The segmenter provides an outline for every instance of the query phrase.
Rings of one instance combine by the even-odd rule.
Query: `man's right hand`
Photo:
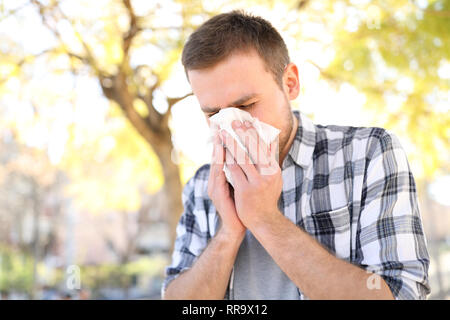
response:
[[[208,184],[208,195],[216,208],[221,219],[221,226],[219,232],[228,237],[242,238],[245,234],[246,228],[239,219],[235,206],[230,184],[227,182],[226,177],[223,171],[226,155],[226,151],[222,144],[218,130],[216,131],[213,142],[213,151]]]

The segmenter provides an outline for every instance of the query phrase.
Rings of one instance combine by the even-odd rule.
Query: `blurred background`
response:
[[[234,9],[242,9],[266,18],[280,31],[288,46],[291,58],[299,67],[302,91],[291,107],[301,110],[319,124],[332,124],[385,127],[398,136],[407,154],[417,184],[422,216],[431,256],[430,276],[432,289],[431,299],[450,299],[450,0],[391,0],[379,1],[357,0],[235,1],[157,0],[0,0],[0,299],[159,299],[164,268],[169,262],[176,224],[182,211],[181,188],[201,165],[210,161],[211,147],[207,142],[208,128],[195,98],[191,94],[180,60],[181,50],[190,33],[211,16]]]

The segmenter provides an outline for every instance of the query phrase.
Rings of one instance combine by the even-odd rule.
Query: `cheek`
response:
[[[284,110],[286,107],[287,97],[284,91],[280,90],[277,90],[275,95],[274,100],[276,101],[275,104],[279,110]]]
[[[251,112],[252,116],[257,118],[261,121],[272,126],[277,128],[280,129],[280,126],[278,118],[280,117],[278,115],[279,111],[275,108],[273,108],[271,104],[264,106],[264,108],[261,108],[257,111]]]
[[[289,112],[289,104],[287,104],[284,94],[278,89],[276,95],[275,93],[254,110],[254,112],[251,112],[253,116],[258,118],[258,119],[279,129],[282,129],[286,118],[286,113]]]

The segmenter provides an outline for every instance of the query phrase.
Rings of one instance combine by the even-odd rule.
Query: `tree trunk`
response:
[[[180,178],[179,166],[172,161],[171,155],[173,146],[169,135],[165,143],[161,143],[158,147],[154,147],[156,153],[161,163],[163,169],[164,183],[164,191],[166,206],[166,210],[165,215],[169,228],[170,250],[173,251],[176,234],[176,227],[180,218],[183,208],[181,198],[182,188]]]
[[[166,217],[170,230],[170,247],[173,248],[176,232],[176,226],[182,211],[182,207],[181,194],[182,190],[179,172],[179,166],[172,161],[171,156],[173,146],[171,138],[171,133],[168,124],[168,114],[164,117],[159,118],[156,111],[151,104],[151,98],[147,103],[149,110],[153,110],[152,115],[159,119],[144,118],[134,109],[133,102],[137,97],[132,95],[128,87],[125,74],[119,72],[117,75],[110,79],[113,83],[106,87],[104,79],[99,79],[104,94],[108,98],[118,103],[133,126],[154,150],[159,159],[163,169],[164,183],[164,190],[166,198]],[[157,122],[157,127],[154,126]]]

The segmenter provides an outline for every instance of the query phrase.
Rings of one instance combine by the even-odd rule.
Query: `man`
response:
[[[166,270],[167,277],[161,290],[165,299],[424,299],[429,292],[428,273],[429,259],[418,206],[415,185],[406,157],[396,137],[383,129],[315,125],[300,112],[291,110],[289,102],[299,95],[299,79],[297,66],[290,61],[285,44],[277,31],[264,19],[234,11],[213,17],[191,35],[183,50],[182,61],[192,88],[207,118],[224,108],[237,107],[266,123],[281,130],[279,138],[279,154],[274,155],[272,146],[265,146],[268,151],[261,156],[275,170],[270,174],[261,174],[257,164],[249,160],[238,164],[232,137],[223,132],[215,136],[212,163],[201,167],[185,186],[183,193],[184,211],[179,223],[172,264]],[[240,137],[258,137],[251,124],[235,121],[232,126]],[[235,188],[230,187],[222,170],[225,160],[231,173]]]

